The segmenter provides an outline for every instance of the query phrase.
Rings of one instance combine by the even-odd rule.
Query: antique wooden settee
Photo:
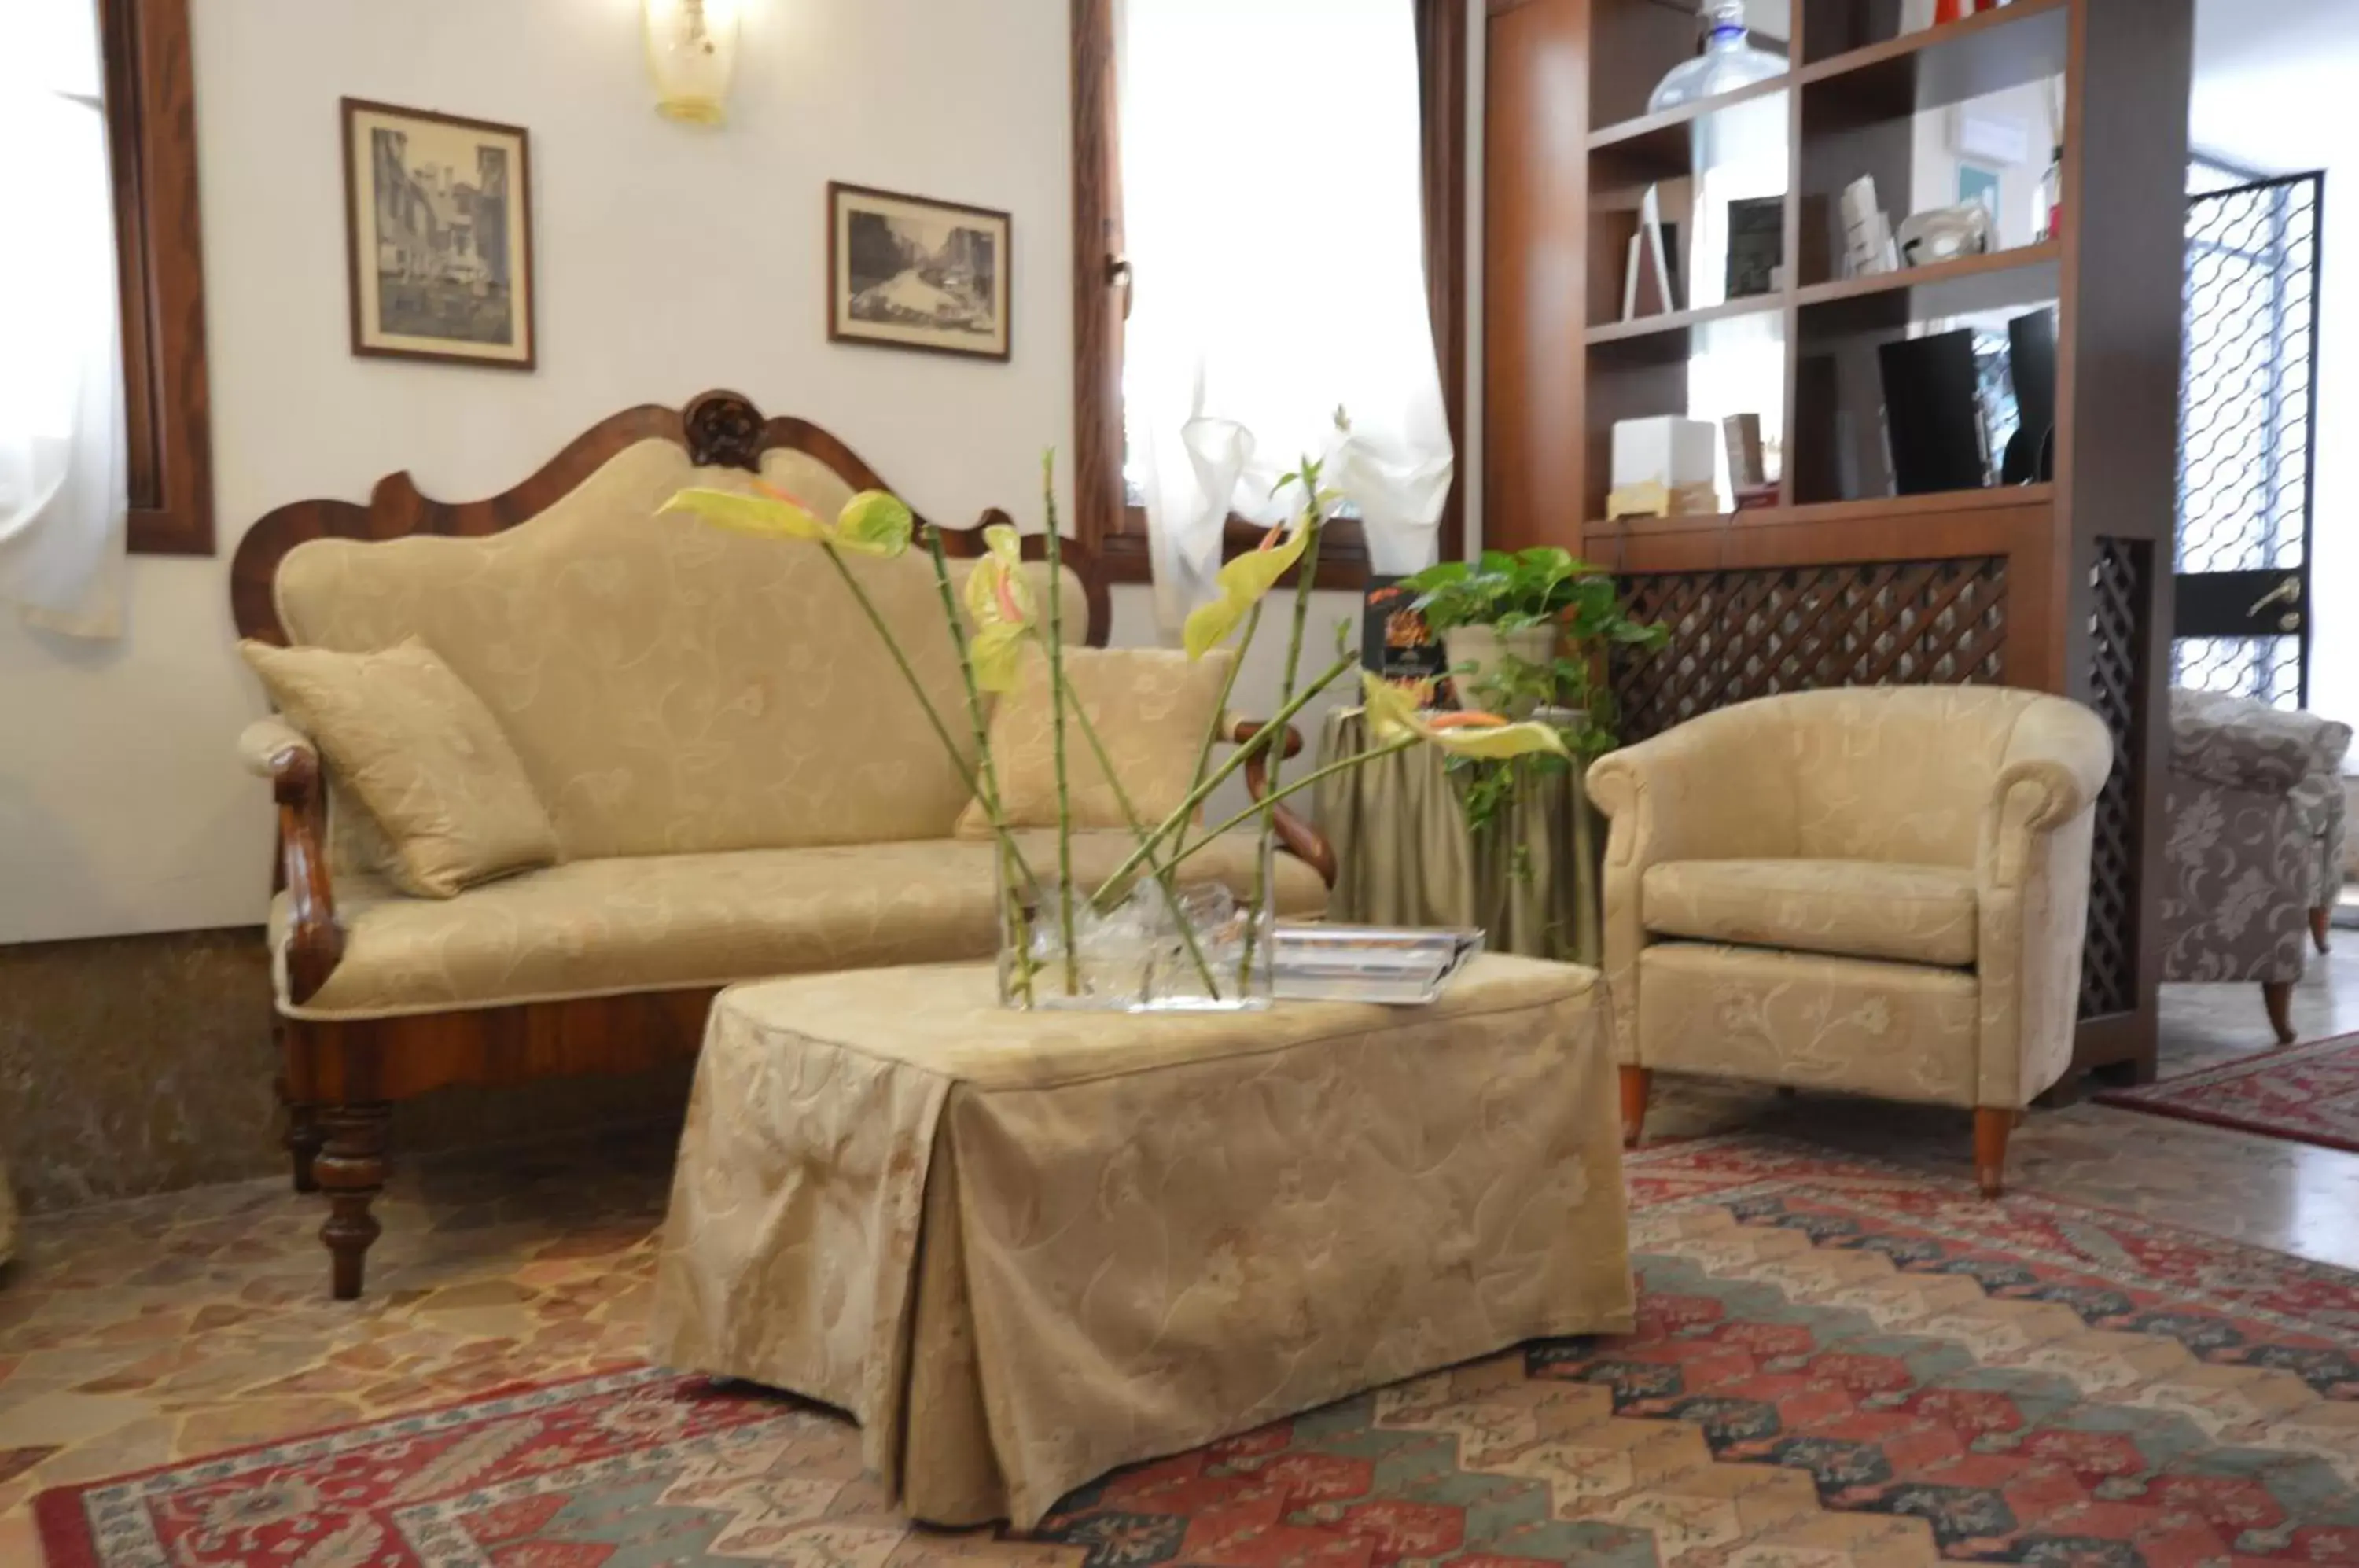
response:
[[[275,792],[280,839],[270,938],[295,1187],[331,1198],[323,1234],[337,1298],[360,1293],[393,1103],[453,1083],[511,1085],[562,1074],[633,1072],[698,1047],[707,1002],[721,985],[766,975],[987,957],[996,942],[995,874],[988,844],[951,836],[967,789],[855,604],[819,553],[654,514],[680,485],[743,486],[760,474],[828,516],[853,491],[889,487],[841,441],[799,419],[764,419],[743,396],[715,391],[679,409],[642,406],[602,420],[513,490],[471,504],[429,500],[404,472],[380,481],[366,506],[320,499],[281,506],[255,523],[237,550],[231,589],[238,630],[260,641],[368,653],[421,638],[495,714],[549,812],[562,853],[558,863],[438,898],[406,896],[379,873],[386,849],[309,738],[276,716],[249,728],[242,750]],[[959,691],[929,566],[917,554],[859,567],[944,712]],[[1287,816],[1277,887],[1281,913],[1321,909],[1333,859],[1313,831]],[[1110,601],[1085,550],[1066,548],[1066,626],[1104,644]],[[1084,835],[1079,866],[1114,867],[1127,835]],[[1237,880],[1252,857],[1243,843],[1217,845],[1210,861]],[[972,560],[976,533],[946,532],[951,555]]]

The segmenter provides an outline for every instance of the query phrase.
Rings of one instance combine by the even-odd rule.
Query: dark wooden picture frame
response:
[[[347,97],[340,101],[344,184],[352,353],[359,356],[401,358],[528,371],[538,366],[537,310],[528,132],[524,127]],[[363,119],[399,122],[431,133],[473,132],[479,161],[484,149],[514,150],[512,176],[505,160],[495,167],[506,188],[499,193],[496,228],[478,228],[484,187],[461,181],[458,165],[444,163],[441,180],[414,193],[419,206],[432,209],[428,233],[463,234],[450,266],[473,277],[436,277],[405,282],[417,295],[408,307],[421,317],[478,309],[504,288],[506,336],[473,339],[453,332],[387,330],[382,292],[386,274],[373,257],[381,254],[375,132],[386,127],[371,123],[367,140],[361,136]]]
[[[828,332],[830,341],[936,353],[1005,362],[1011,359],[1013,343],[1012,218],[1009,212],[832,180],[827,187]],[[883,278],[863,284],[875,271],[863,271],[853,259],[854,219],[865,215],[889,224],[896,216],[907,223],[931,223],[950,229],[940,244],[944,251],[987,240],[991,275],[984,284],[990,332],[955,324],[937,326],[859,314],[862,299],[887,286]],[[949,265],[938,251],[925,270],[948,277],[917,276],[910,291],[927,291],[946,300],[974,304],[972,289],[962,288],[957,275],[967,268]],[[925,237],[870,228],[862,234],[864,244],[924,244]],[[902,278],[920,273],[914,266],[904,270]]]

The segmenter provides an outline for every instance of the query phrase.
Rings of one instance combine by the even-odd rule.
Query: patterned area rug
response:
[[[2095,1096],[2096,1102],[2359,1153],[2359,1034],[2278,1049],[2145,1087],[2107,1092]]]
[[[1396,1565],[1562,1563],[1605,1568],[1898,1568],[1951,1561],[2092,1568],[2359,1564],[2359,1276],[2030,1196],[1984,1204],[1965,1187],[1756,1138],[1730,1138],[1645,1151],[1630,1166],[1644,1304],[1634,1336],[1545,1342],[1348,1400],[1191,1454],[1118,1473],[1066,1499],[1033,1538],[910,1530],[863,1476],[841,1419],[790,1399],[651,1370],[503,1393],[452,1408],[43,1494],[38,1517],[51,1568],[330,1567],[647,1568],[787,1563],[886,1568],[952,1560],[1099,1568],[1183,1563]]]

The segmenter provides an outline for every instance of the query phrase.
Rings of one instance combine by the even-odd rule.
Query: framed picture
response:
[[[347,98],[341,101],[345,175],[352,349],[354,354],[532,370],[536,362],[527,131],[524,128]]]
[[[1006,361],[1011,354],[1010,215],[1003,212],[831,181],[829,188],[829,335],[831,340],[929,350]]]

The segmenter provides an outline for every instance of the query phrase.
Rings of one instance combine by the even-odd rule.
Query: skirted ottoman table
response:
[[[1485,955],[1427,1008],[1287,1002],[1258,1015],[1136,1015],[1004,1011],[986,965],[882,969],[738,985],[713,1002],[663,1236],[651,1347],[659,1363],[785,1389],[847,1410],[863,1427],[864,1457],[916,1519],[942,1525],[1038,1521],[1063,1494],[1116,1466],[1184,1450],[1342,1397],[1541,1336],[1630,1330],[1634,1309],[1614,1067],[1599,979],[1588,969]]]

